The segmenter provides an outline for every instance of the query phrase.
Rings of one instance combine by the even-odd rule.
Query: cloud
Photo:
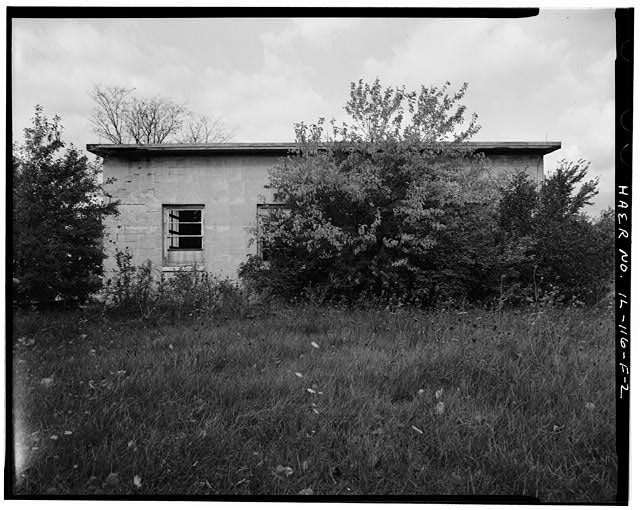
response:
[[[137,86],[145,83],[145,68],[144,63],[149,51],[143,44],[120,37],[113,33],[106,33],[89,24],[63,20],[57,21],[15,22],[13,46],[16,56],[13,67],[13,108],[14,136],[19,134],[21,128],[25,127],[36,103],[43,105],[48,115],[58,114],[62,117],[66,138],[71,138],[78,146],[87,143],[89,128],[88,117],[92,107],[89,92],[95,83],[115,84],[126,86]]]
[[[266,44],[260,68],[252,70],[239,68],[231,69],[219,66],[217,61],[204,59],[196,62],[189,58],[186,49],[165,44],[162,40],[141,37],[140,27],[132,25],[95,25],[82,22],[20,23],[14,30],[14,135],[18,135],[27,124],[35,104],[44,104],[48,114],[61,114],[65,128],[65,137],[80,145],[95,141],[87,119],[93,106],[88,93],[95,83],[133,87],[142,95],[160,95],[187,103],[194,110],[222,117],[227,125],[234,127],[239,141],[293,140],[293,123],[322,115],[331,107],[305,76],[302,66],[292,64],[281,54]],[[291,29],[309,42],[318,41],[317,37],[331,33],[336,27],[324,30],[305,23],[294,23]],[[183,30],[185,25],[175,25]]]
[[[240,72],[225,72],[208,67],[203,74],[203,80],[210,85],[207,90],[207,95],[200,100],[201,104],[215,111],[219,111],[228,124],[232,125],[244,141],[292,141],[294,132],[293,124],[298,121],[319,116],[331,106],[304,79],[266,69],[248,75]]]
[[[590,16],[553,17],[552,13],[535,19],[492,21],[452,20],[446,23],[431,20],[412,32],[385,58],[371,56],[364,62],[364,74],[370,81],[377,76],[390,85],[406,84],[410,88],[450,81],[455,88],[468,81],[469,88],[463,101],[470,111],[477,111],[482,128],[476,140],[561,140],[564,148],[545,157],[545,168],[554,169],[559,159],[585,159],[592,162],[590,177],[600,177],[602,197],[610,197],[614,179],[614,59],[615,35],[613,13],[608,16],[598,12]],[[595,18],[600,19],[600,31],[585,30],[585,25],[594,23]],[[603,207],[606,201],[600,198],[594,209]]]
[[[277,32],[270,31],[261,34],[260,38],[266,48],[274,50],[282,50],[286,48],[290,48],[294,49],[297,45],[301,44],[313,47],[325,49],[333,45],[336,33],[349,31],[359,25],[360,21],[355,18],[302,18],[292,20],[285,29]]]
[[[371,81],[377,76],[391,86],[406,84],[409,88],[451,81],[453,89],[468,81],[470,86],[463,102],[480,116],[482,127],[477,140],[562,140],[563,149],[546,157],[545,167],[550,170],[561,157],[592,160],[592,174],[601,176],[601,188],[613,187],[613,158],[615,21],[612,11],[550,11],[535,18],[515,20],[411,19],[327,19],[71,20],[14,20],[12,52],[14,136],[27,125],[35,104],[42,104],[49,115],[60,114],[65,128],[65,137],[79,146],[96,141],[87,120],[93,105],[88,94],[94,83],[136,87],[141,95],[162,95],[190,105],[193,110],[220,117],[236,132],[236,141],[287,141],[292,139],[294,122],[315,120],[320,116],[344,118],[342,108],[348,96],[349,83],[362,77]]]

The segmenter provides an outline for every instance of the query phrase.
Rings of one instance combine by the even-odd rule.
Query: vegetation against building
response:
[[[450,94],[448,84],[410,92],[403,88],[383,88],[377,79],[373,84],[353,83],[345,110],[352,120],[337,127],[335,122],[296,125],[297,154],[283,161],[270,172],[270,186],[279,205],[263,215],[254,232],[259,244],[268,254],[268,262],[259,256],[250,259],[240,268],[240,275],[254,289],[292,298],[311,294],[331,300],[353,302],[376,298],[428,306],[439,304],[494,301],[500,304],[549,300],[578,303],[595,303],[607,294],[613,277],[613,233],[610,210],[595,221],[582,212],[597,192],[597,181],[584,182],[589,164],[565,162],[540,186],[518,173],[508,182],[498,182],[484,169],[482,157],[469,151],[464,144],[479,130],[475,113],[465,121],[466,108],[460,104],[467,86]]]

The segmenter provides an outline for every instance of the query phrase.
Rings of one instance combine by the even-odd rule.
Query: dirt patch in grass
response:
[[[18,494],[296,494],[311,487],[314,494],[441,494],[530,495],[546,502],[613,502],[616,488],[613,334],[612,312],[600,310],[567,310],[454,313],[350,311],[309,307],[279,310],[263,318],[224,321],[200,316],[174,324],[152,324],[78,312],[14,314],[13,354],[14,416],[16,473],[14,491]]]

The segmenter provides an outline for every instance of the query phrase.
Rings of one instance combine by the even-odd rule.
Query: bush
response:
[[[176,319],[197,314],[241,315],[247,311],[248,303],[245,292],[229,279],[219,279],[208,273],[191,268],[186,268],[167,278],[152,267],[151,263],[133,266],[131,253],[127,250],[116,250],[116,268],[106,284],[105,300],[107,307],[120,313],[136,315],[146,319]]]
[[[117,203],[103,203],[103,190],[98,183],[99,166],[93,165],[72,146],[65,150],[61,135],[62,128],[58,116],[50,122],[39,105],[36,109],[32,127],[25,129],[25,143],[21,148],[13,148],[13,238],[12,268],[14,281],[14,300],[19,305],[31,305],[50,306],[57,302],[67,305],[75,305],[83,302],[100,288],[104,255],[102,247],[103,217],[117,213]]]
[[[330,133],[326,132],[323,119],[314,125],[297,124],[298,154],[281,162],[270,172],[270,187],[281,207],[272,209],[255,230],[257,240],[269,254],[268,265],[250,259],[239,274],[250,285],[289,298],[302,297],[311,291],[332,301],[356,302],[363,296],[379,296],[424,304],[461,299],[483,291],[488,262],[485,254],[493,251],[496,238],[496,210],[490,204],[497,192],[479,158],[469,152],[463,143],[478,130],[475,114],[464,127],[464,107],[458,105],[467,85],[451,96],[447,93],[449,84],[413,92],[382,87],[377,79],[373,85],[352,83],[351,96],[345,108],[354,120],[352,125],[339,128],[332,122]]]
[[[371,84],[352,84],[351,96],[345,108],[354,123],[339,127],[332,121],[327,131],[323,118],[317,124],[296,126],[297,153],[272,168],[269,183],[279,207],[269,207],[253,231],[269,262],[253,256],[240,269],[239,275],[251,289],[292,300],[309,299],[355,304],[364,301],[417,304],[423,306],[458,305],[473,302],[503,306],[509,304],[596,303],[609,290],[613,265],[613,234],[611,212],[595,222],[582,212],[597,192],[597,180],[583,183],[589,164],[562,162],[558,170],[538,187],[522,172],[500,187],[483,166],[483,157],[466,151],[464,143],[478,130],[475,114],[464,128],[464,106],[459,105],[467,85],[450,97],[447,84],[409,93],[403,88],[382,88],[378,80]]]
[[[238,274],[248,292],[253,295],[257,296],[261,295],[284,298],[287,301],[293,301],[303,293],[304,287],[298,276],[303,272],[298,263],[287,267],[273,266],[264,262],[260,256],[248,256],[246,261],[240,264]]]
[[[575,163],[562,161],[556,171],[538,187],[522,175],[517,175],[501,190],[500,221],[504,238],[504,245],[519,253],[520,257],[507,265],[511,275],[511,283],[521,290],[518,297],[533,301],[543,301],[547,303],[580,304],[593,304],[604,298],[613,286],[614,256],[614,235],[613,212],[611,208],[594,220],[581,211],[597,193],[597,180],[584,182],[589,164],[583,161]]]

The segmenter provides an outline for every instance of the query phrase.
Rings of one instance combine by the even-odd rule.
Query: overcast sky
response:
[[[562,149],[545,157],[545,169],[553,169],[558,158],[591,160],[591,175],[600,177],[600,193],[591,213],[613,205],[614,165],[614,92],[615,18],[612,10],[543,11],[535,18],[503,20],[334,18],[314,19],[70,20],[13,20],[12,77],[14,137],[20,138],[38,103],[48,115],[58,114],[62,119],[65,140],[80,146],[101,141],[91,130],[88,119],[93,105],[88,93],[96,83],[134,87],[141,96],[162,95],[188,104],[193,110],[221,117],[235,132],[234,142],[293,141],[293,123],[303,120],[314,121],[321,116],[342,119],[350,82],[363,78],[371,82],[378,76],[385,85],[406,85],[409,89],[450,81],[455,88],[468,81],[469,88],[463,102],[478,114],[482,128],[475,140],[562,141]]]

